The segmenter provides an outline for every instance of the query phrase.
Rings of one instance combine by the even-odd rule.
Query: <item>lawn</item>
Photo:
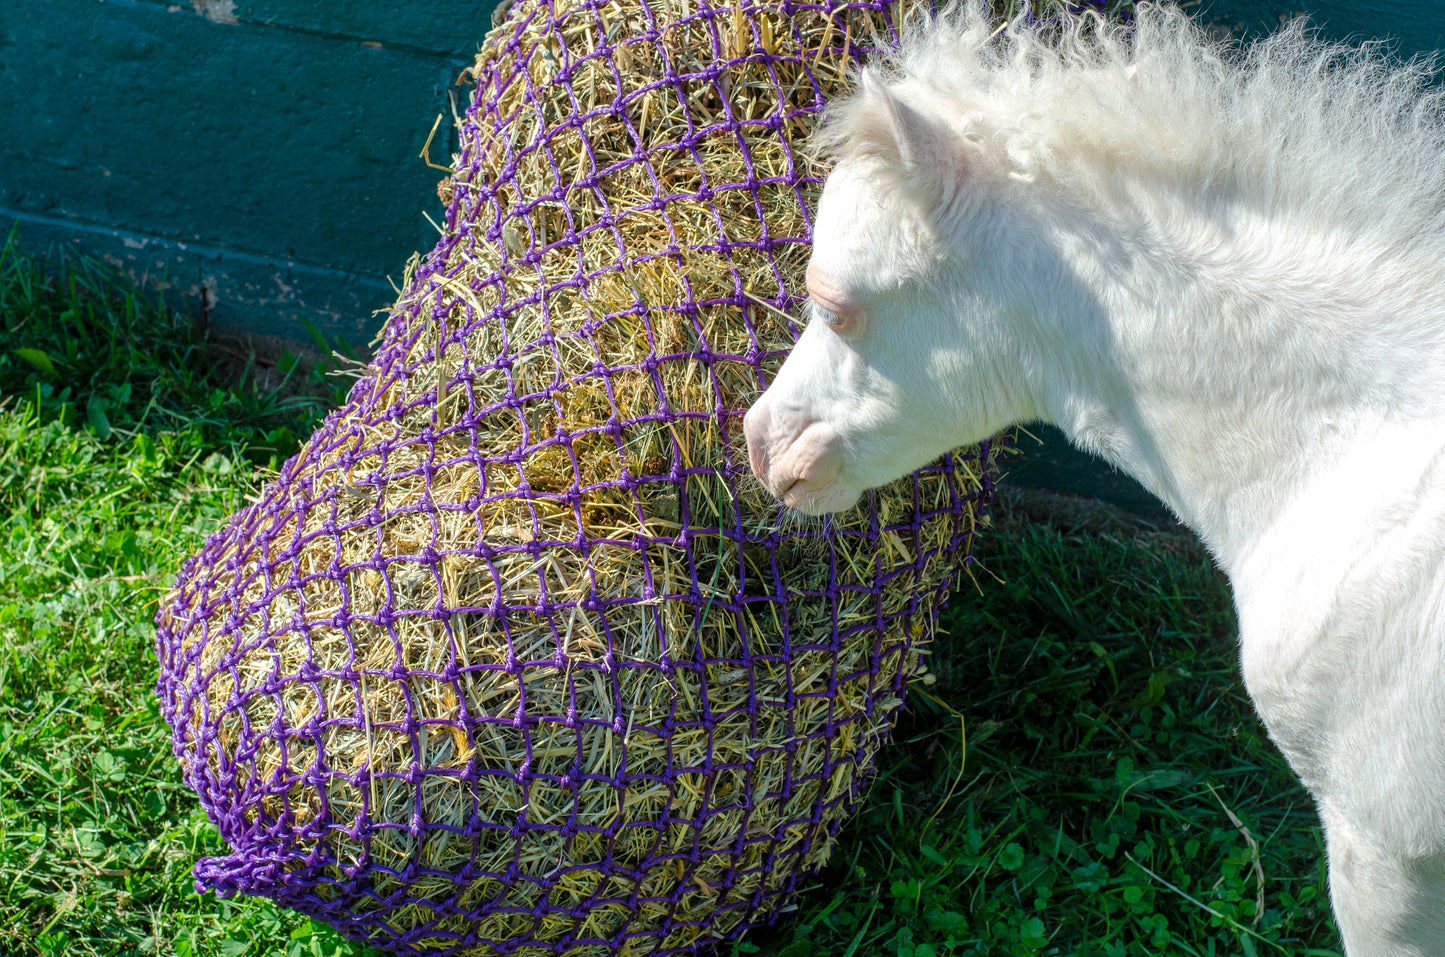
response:
[[[1338,954],[1324,888],[1321,841],[1308,799],[1266,738],[1238,680],[1233,617],[1224,581],[1192,539],[1086,504],[1031,493],[1000,501],[973,572],[953,600],[924,679],[917,681],[863,809],[841,836],[831,862],[789,914],[722,952],[770,957],[936,957],[972,955]],[[154,694],[154,608],[181,561],[285,458],[350,384],[289,352],[217,337],[91,261],[47,271],[7,242],[0,254],[0,955],[364,955],[329,929],[260,900],[224,900],[194,893],[189,870],[197,857],[221,851],[217,835],[181,782]]]

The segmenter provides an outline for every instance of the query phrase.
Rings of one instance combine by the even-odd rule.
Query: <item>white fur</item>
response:
[[[1054,33],[1014,24],[997,36],[979,8],[913,24],[897,52],[864,73],[857,93],[830,106],[821,143],[837,162],[818,207],[812,264],[819,298],[851,316],[840,328],[819,308],[774,382],[745,420],[754,471],[784,502],[811,513],[848,508],[862,492],[1019,421],[1047,420],[1151,489],[1206,541],[1235,588],[1245,682],[1271,734],[1315,797],[1327,837],[1332,897],[1349,957],[1445,956],[1445,191],[1445,105],[1425,63],[1393,64],[1377,52],[1324,45],[1297,24],[1242,54],[1211,42],[1177,9],[1141,7],[1132,32],[1080,17]]]

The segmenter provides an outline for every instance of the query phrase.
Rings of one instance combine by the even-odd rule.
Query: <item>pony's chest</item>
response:
[[[1308,788],[1320,798],[1365,787],[1387,790],[1417,805],[1442,806],[1438,787],[1445,786],[1445,481],[1430,468],[1398,496],[1382,495],[1353,527],[1348,513],[1303,515],[1277,532],[1273,551],[1251,555],[1232,574],[1241,629],[1241,663],[1246,685],[1269,732]]]

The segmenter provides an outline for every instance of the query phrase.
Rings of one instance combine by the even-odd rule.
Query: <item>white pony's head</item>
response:
[[[1022,240],[1009,212],[988,185],[987,146],[962,124],[961,106],[928,87],[888,83],[869,68],[852,96],[830,106],[824,136],[837,162],[826,182],[815,217],[813,253],[807,271],[810,320],[776,378],[747,414],[745,428],[752,470],[786,505],[817,515],[848,508],[866,491],[909,473],[959,445],[977,442],[1033,414],[1033,403],[1017,373],[1023,366],[1012,321],[1026,305],[1013,300],[1026,250],[1007,248]]]

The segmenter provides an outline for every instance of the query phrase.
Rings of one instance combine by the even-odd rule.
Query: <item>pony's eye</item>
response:
[[[831,308],[815,301],[817,315],[832,329],[837,333],[845,337],[852,338],[861,332],[864,324],[864,318],[861,310],[856,305],[851,305],[841,308]]]
[[[859,306],[833,284],[827,276],[810,263],[807,275],[808,292],[818,315],[835,331],[842,335],[850,337],[858,334],[863,326],[863,314]]]

